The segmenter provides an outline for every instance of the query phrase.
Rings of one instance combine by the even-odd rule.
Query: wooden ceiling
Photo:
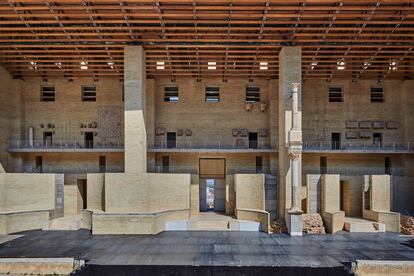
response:
[[[187,76],[199,79],[209,77],[229,78],[233,77],[254,78],[278,78],[278,54],[282,46],[298,45],[303,47],[303,79],[362,78],[382,79],[387,78],[405,79],[414,77],[414,1],[385,0],[381,1],[348,0],[342,1],[314,0],[166,0],[155,1],[145,0],[101,0],[97,1],[63,0],[52,1],[42,0],[0,0],[0,60],[12,75],[18,78],[37,77],[48,78],[60,76],[69,77],[112,77],[123,79],[123,47],[130,44],[143,45],[147,53],[147,73],[148,77],[163,76],[172,77]]]

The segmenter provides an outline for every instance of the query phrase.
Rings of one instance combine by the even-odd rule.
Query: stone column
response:
[[[301,61],[301,47],[293,46],[295,47],[283,47],[279,54],[279,160],[278,213],[279,217],[285,217],[288,230],[291,235],[301,235],[302,231],[302,217],[300,207],[299,196],[301,184],[301,155],[302,143],[301,120],[301,90],[300,90],[302,70]]]
[[[300,122],[301,118],[299,111],[299,91],[300,83],[292,83],[292,127],[289,132],[288,139],[288,150],[290,159],[291,167],[291,171],[292,199],[291,208],[289,209],[289,213],[300,213],[302,212],[299,206],[299,189],[300,169],[299,169],[301,157],[302,149],[302,135],[301,126]]]
[[[145,53],[142,46],[126,46],[124,49],[124,105],[125,109],[124,114],[125,159],[125,173],[147,173],[147,148],[145,123],[146,89],[146,68]]]

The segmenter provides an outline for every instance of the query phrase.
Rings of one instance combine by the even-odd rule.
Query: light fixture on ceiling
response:
[[[389,70],[397,70],[398,69],[397,64],[397,62],[395,61],[390,61],[389,64]]]
[[[62,63],[60,62],[56,62],[55,64],[60,70],[62,67]]]
[[[32,61],[31,60],[29,67],[29,69],[34,70],[38,69],[37,68],[37,63]]]
[[[163,61],[157,61],[156,64],[156,69],[159,70],[164,70],[165,68],[165,62]]]
[[[318,62],[312,62],[311,65],[311,70],[313,70],[318,64]]]
[[[107,62],[107,64],[111,67],[109,68],[114,69],[114,65],[113,67],[114,63],[111,61]]]
[[[363,69],[365,70],[372,64],[369,62],[364,62],[364,64]]]
[[[85,70],[89,69],[88,68],[87,64],[89,64],[85,61],[81,61],[80,64],[80,66],[81,64],[80,69]]]
[[[268,70],[268,62],[260,62],[260,70]]]
[[[214,70],[218,67],[216,67],[216,62],[208,62],[208,70]]]
[[[337,70],[345,70],[346,68],[346,62],[344,61],[338,61],[337,64]]]

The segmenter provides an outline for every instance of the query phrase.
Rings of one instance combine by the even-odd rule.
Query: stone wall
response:
[[[401,233],[403,234],[410,235],[414,235],[414,217],[410,216],[401,215],[400,219],[401,227]]]
[[[21,131],[24,112],[22,105],[22,90],[23,82],[20,80],[12,79],[10,75],[7,72],[5,68],[0,65],[0,119],[0,163],[6,172],[16,171],[20,172],[20,167],[19,158],[11,156],[7,151],[10,140],[21,138]]]
[[[182,174],[122,174],[110,173],[105,175],[105,211],[119,213],[133,213],[160,212],[174,210],[181,210],[183,209],[190,210],[190,184],[191,182],[190,175]]]
[[[252,84],[248,80],[230,79],[226,83],[219,79],[210,79],[199,82],[192,78],[187,78],[177,79],[177,82],[171,83],[169,79],[160,78],[155,80],[155,127],[165,128],[166,131],[176,132],[179,129],[188,129],[192,130],[192,137],[177,137],[177,143],[182,143],[191,142],[192,146],[200,145],[204,145],[204,143],[217,144],[221,143],[222,146],[232,146],[236,140],[232,135],[232,129],[247,129],[251,132],[257,132],[262,128],[269,130],[269,82],[264,80],[256,80]],[[245,111],[246,85],[257,85],[260,89],[260,101],[267,104],[266,112],[260,112],[259,103],[254,103],[252,111]],[[220,86],[220,102],[205,102],[205,86]],[[164,102],[164,88],[167,86],[179,86],[179,102]],[[259,139],[259,143],[263,143],[269,145],[269,138],[263,139]],[[161,139],[159,136],[155,139]]]
[[[55,209],[55,175],[51,174],[24,174],[16,173],[10,174],[8,173],[4,174],[0,174],[0,212],[15,212],[28,211],[51,210]]]
[[[321,215],[317,213],[313,213],[315,214],[304,214],[302,215],[303,219],[303,232],[309,234],[325,234],[325,227],[324,227]]]

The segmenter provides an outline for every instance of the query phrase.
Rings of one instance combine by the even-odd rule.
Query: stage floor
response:
[[[408,246],[413,237],[400,235],[392,233],[355,233],[341,232],[334,235],[306,235],[302,237],[293,237],[283,234],[270,235],[258,232],[191,232],[187,231],[177,232],[164,232],[160,234],[151,236],[137,235],[108,235],[92,236],[89,231],[81,230],[75,231],[31,231],[20,233],[24,236],[0,244],[0,257],[31,257],[73,257],[84,260],[90,265],[130,265],[193,266],[257,266],[286,267],[290,266],[301,267],[336,267],[357,260],[414,260],[414,249]]]

